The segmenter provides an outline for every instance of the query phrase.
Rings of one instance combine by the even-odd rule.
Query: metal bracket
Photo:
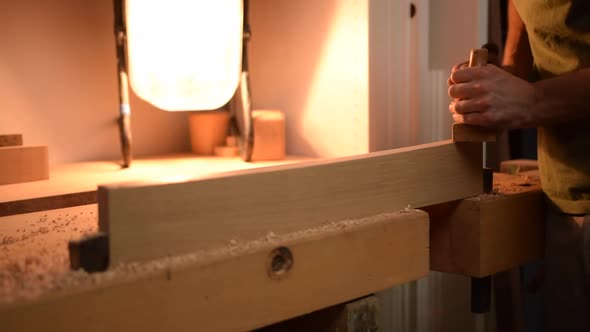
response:
[[[489,312],[491,304],[491,276],[487,276],[482,278],[474,277],[471,278],[471,309],[472,313],[481,314]]]
[[[68,247],[70,259],[70,269],[75,270],[81,268],[88,272],[101,272],[107,270],[109,263],[109,239],[107,234],[103,232],[99,232],[76,241],[71,241],[68,243]]]
[[[239,144],[240,152],[241,156],[244,161],[251,161],[253,149],[253,135],[252,112],[248,66],[248,60],[247,45],[251,37],[251,32],[248,17],[249,0],[244,0],[243,36],[242,59],[242,70],[240,77],[239,85],[237,90],[229,104],[230,109],[233,119],[233,123],[240,135]]]

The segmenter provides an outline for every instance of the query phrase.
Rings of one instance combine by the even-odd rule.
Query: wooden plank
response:
[[[0,306],[0,326],[7,331],[36,331],[40,329],[55,331],[79,331],[82,326],[85,331],[194,331],[196,327],[200,330],[219,331],[239,331],[250,330],[360,297],[370,293],[425,276],[428,272],[428,214],[415,210],[400,211],[359,220],[340,221],[275,237],[240,243],[190,255],[116,268],[104,273],[89,275],[82,283],[46,298]],[[268,269],[273,253],[277,247],[288,248],[292,254],[292,267],[278,277],[269,275]]]
[[[481,147],[471,144],[456,144],[447,141],[406,148],[330,160],[227,173],[205,179],[171,184],[138,184],[102,186],[98,190],[100,230],[109,234],[112,264],[184,253],[217,245],[231,235],[238,239],[253,239],[271,232],[279,234],[306,227],[312,227],[327,221],[361,217],[410,207],[420,207],[476,195],[482,192]]]
[[[495,185],[496,194],[479,196],[458,201],[431,206],[424,209],[431,215],[431,270],[453,273],[476,277],[484,277],[541,258],[543,254],[543,196],[538,180],[529,180],[524,177],[495,174]]]
[[[51,168],[51,178],[43,181],[4,185],[0,191],[0,216],[4,216],[97,203],[97,191],[98,184],[147,180],[158,181],[168,181],[195,178],[220,172],[262,167],[306,161],[311,158],[290,156],[283,161],[246,163],[238,158],[201,157],[191,154],[178,154],[164,156],[135,159],[131,168],[121,169],[119,162],[111,161],[94,161],[57,165]]]
[[[496,129],[489,128],[485,128],[477,126],[469,125],[461,123],[454,123],[452,126],[452,140],[455,142],[492,142],[496,141],[498,134]]]
[[[0,147],[15,146],[19,146],[23,145],[23,141],[22,136],[21,134],[10,134],[8,135],[0,135]]]
[[[366,297],[342,304],[326,308],[260,329],[254,332],[290,332],[311,331],[334,332],[355,332],[360,331],[375,332],[381,330],[380,301],[374,294]]]
[[[49,179],[48,152],[47,146],[9,146],[7,147],[0,147],[0,185]]]

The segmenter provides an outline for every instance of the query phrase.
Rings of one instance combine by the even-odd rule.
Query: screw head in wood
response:
[[[284,277],[293,266],[294,260],[292,253],[289,248],[285,247],[277,247],[271,251],[269,257],[267,265],[267,273],[271,279],[280,279]]]

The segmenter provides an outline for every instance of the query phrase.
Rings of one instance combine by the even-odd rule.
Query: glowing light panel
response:
[[[140,98],[162,109],[169,111],[209,110],[216,109],[228,102],[236,90],[238,84],[241,67],[243,16],[242,0],[126,0],[127,43],[131,86]]]

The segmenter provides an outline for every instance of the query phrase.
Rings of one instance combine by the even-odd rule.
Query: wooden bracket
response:
[[[511,176],[503,174],[494,174],[494,184],[495,192],[461,200],[425,207],[431,218],[430,240],[431,252],[431,270],[475,277],[485,277],[543,257],[544,240],[543,213],[543,196],[539,181],[519,176]]]

